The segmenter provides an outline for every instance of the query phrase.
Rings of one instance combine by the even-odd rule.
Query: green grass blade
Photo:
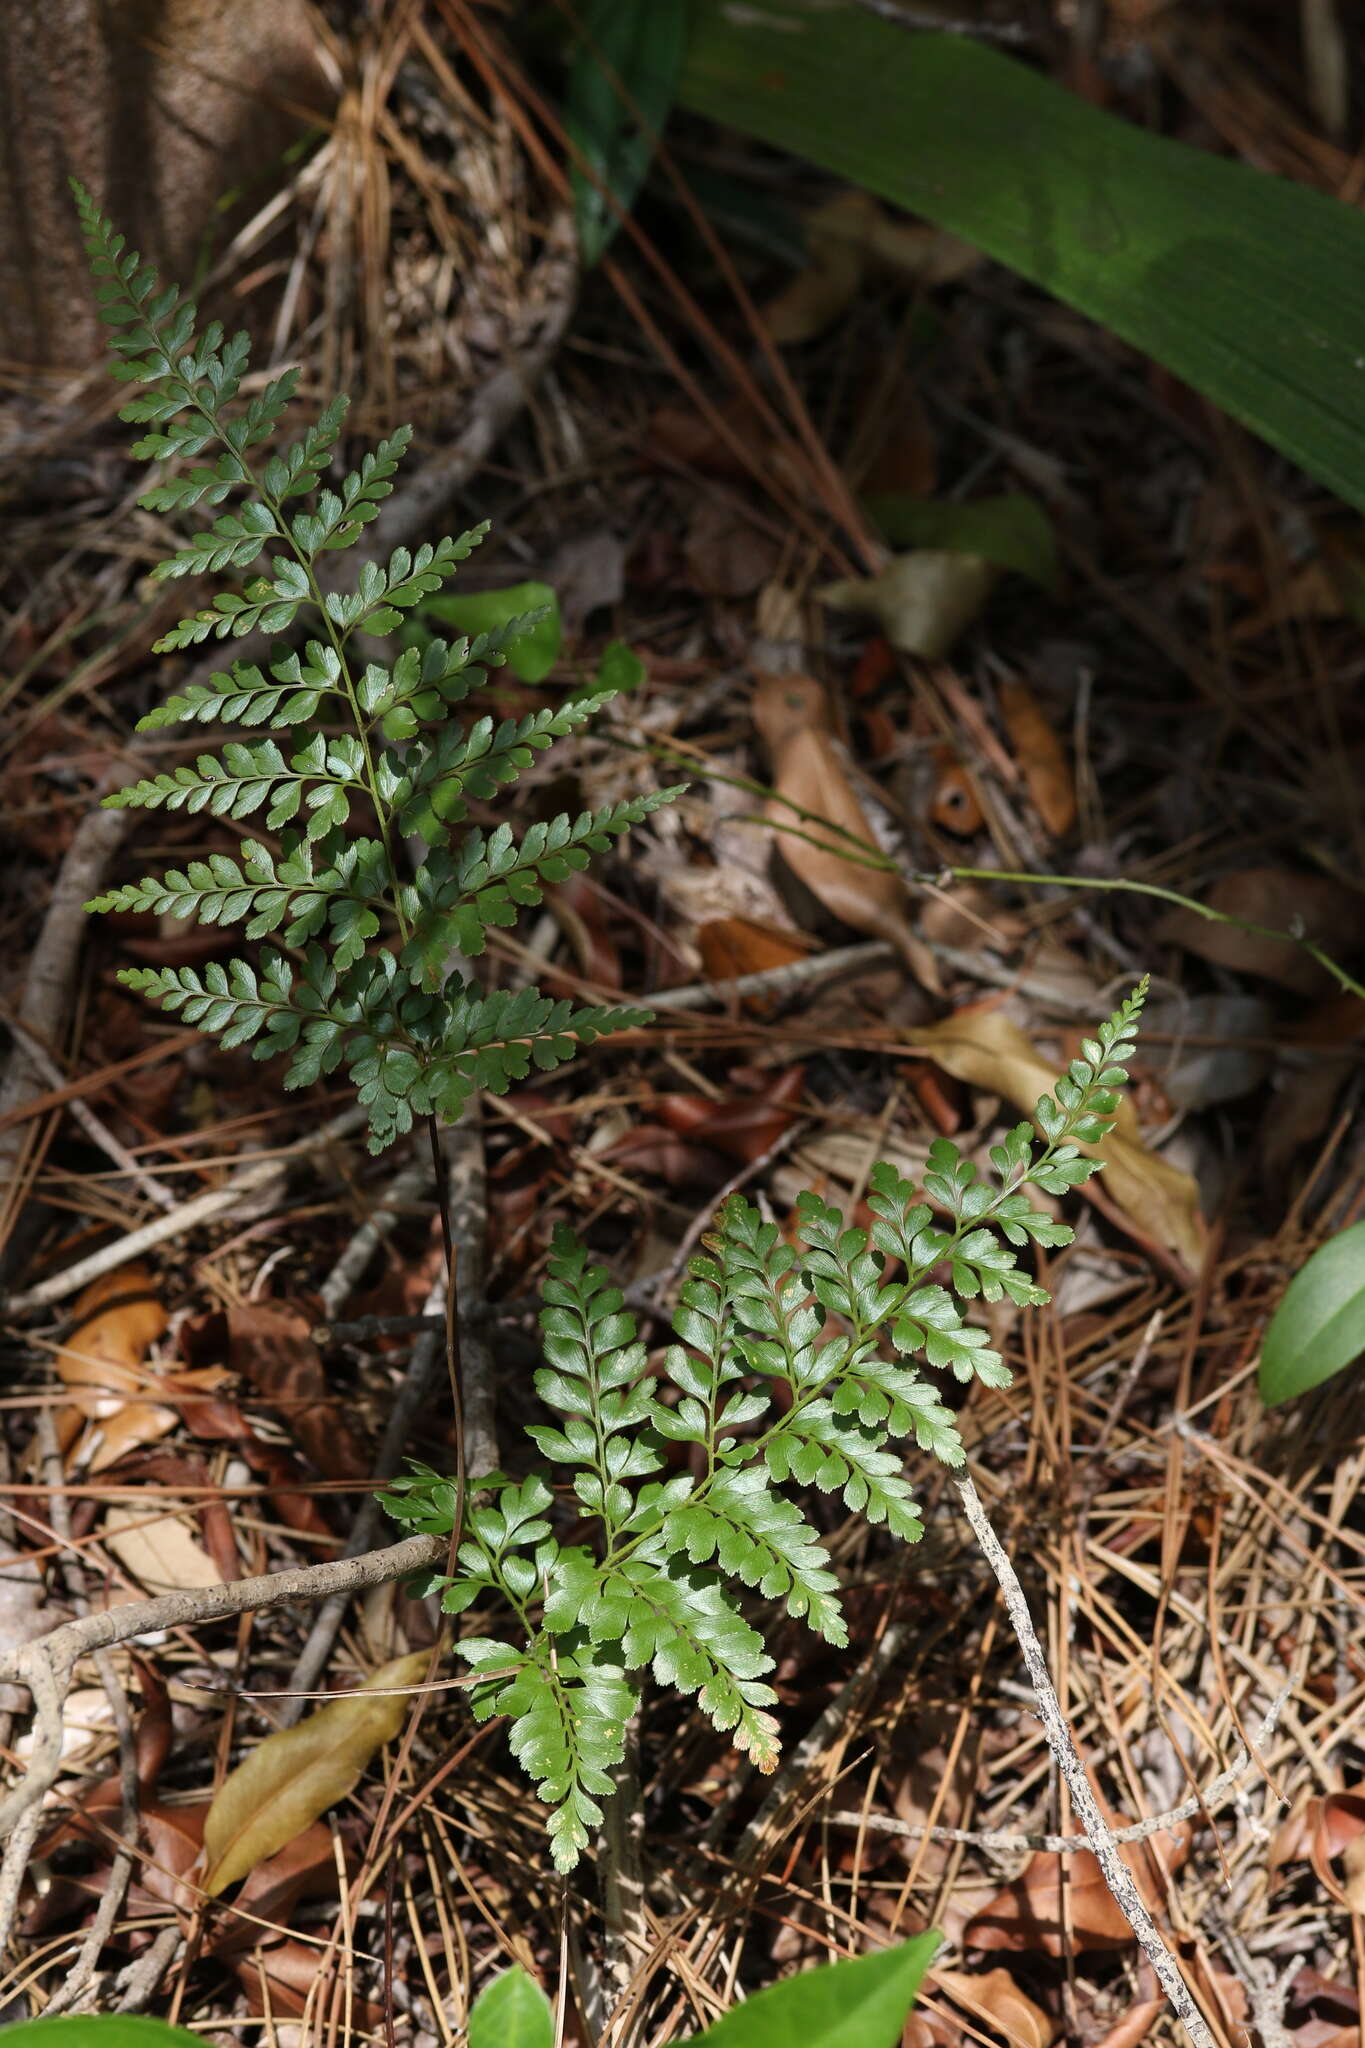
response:
[[[565,117],[568,132],[595,177],[574,166],[571,173],[581,254],[587,268],[598,262],[620,227],[620,209],[628,212],[645,177],[673,98],[685,41],[684,0],[598,0],[585,11],[585,37],[571,69]]]
[[[765,0],[762,8],[732,8],[723,0],[694,0],[691,33],[678,94],[683,105],[812,161],[958,234],[1148,353],[1357,507],[1365,509],[1365,214],[1284,180],[1158,137],[1090,106],[1014,60],[964,38],[908,33],[858,5],[814,9],[804,0]]]

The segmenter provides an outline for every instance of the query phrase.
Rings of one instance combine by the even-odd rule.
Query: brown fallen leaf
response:
[[[274,2017],[300,2018],[304,2015],[327,1954],[324,1944],[293,1938],[256,1947],[250,1954],[233,1957],[232,1965],[246,1998],[249,2013],[258,2018],[268,2012]],[[383,2008],[371,2001],[359,1997],[348,2001],[348,2024],[373,2036],[383,2024]]]
[[[150,1595],[171,1591],[221,1586],[226,1581],[217,1564],[181,1518],[191,1512],[181,1503],[162,1501],[153,1506],[110,1505],[105,1516],[102,1541],[127,1573]]]
[[[753,594],[773,576],[782,552],[776,539],[759,528],[739,504],[716,498],[703,498],[696,504],[684,545],[684,555],[692,588],[701,595],[735,599]]]
[[[140,1264],[129,1264],[97,1279],[77,1298],[74,1329],[54,1360],[57,1374],[71,1395],[71,1406],[59,1410],[55,1423],[59,1443],[67,1453],[82,1439],[76,1455],[94,1471],[100,1471],[129,1449],[164,1436],[177,1424],[177,1410],[147,1398],[156,1389],[157,1375],[146,1367],[147,1353],[167,1327],[167,1313],[157,1297],[151,1270]]]
[[[1144,1234],[1174,1257],[1191,1275],[1199,1271],[1204,1254],[1206,1232],[1194,1179],[1149,1150],[1142,1140],[1130,1097],[1122,1097],[1115,1127],[1100,1145],[1081,1145],[1080,1151],[1105,1159],[1103,1182],[1107,1195]],[[958,1079],[1007,1097],[1019,1110],[1031,1115],[1040,1096],[1051,1091],[1058,1064],[1044,1059],[1001,1008],[974,1004],[941,1021],[906,1034],[912,1051],[925,1054]]]
[[[358,1690],[324,1706],[293,1727],[269,1734],[226,1779],[213,1800],[205,1825],[203,1890],[213,1898],[291,1842],[356,1785],[376,1750],[399,1733],[411,1702],[405,1693],[422,1682],[429,1664],[429,1651],[421,1650],[385,1664]]]
[[[1365,1912],[1365,1790],[1357,1787],[1322,1796],[1311,1796],[1297,1801],[1273,1838],[1267,1859],[1272,1874],[1288,1863],[1309,1861],[1322,1885],[1337,1902],[1358,1913]],[[1339,1859],[1346,1873],[1345,1881],[1332,1867]]]
[[[769,802],[768,815],[780,828],[777,841],[785,866],[827,911],[852,928],[884,939],[895,946],[919,981],[934,991],[940,987],[932,956],[911,930],[909,890],[891,867],[864,863],[856,857],[858,845],[881,854],[840,755],[827,694],[817,680],[801,675],[762,675],[754,702],[754,719],[771,755],[774,788],[786,802]],[[820,819],[841,828],[840,834],[822,835]]]
[[[1094,1854],[1086,1848],[1063,1857],[1057,1852],[1035,1852],[1022,1871],[969,1924],[962,1937],[965,1945],[985,1950],[1040,1951],[1059,1958],[1069,1947],[1076,1953],[1121,1951],[1136,1942],[1131,1926],[1114,1899]],[[1160,1844],[1123,1845],[1119,1851],[1150,1911],[1159,1911],[1163,1895],[1162,1872],[1173,1873],[1189,1854],[1189,1828],[1160,1840]]]
[[[706,977],[713,981],[725,981],[787,965],[810,955],[810,941],[802,934],[738,916],[711,918],[697,927],[696,936]],[[745,998],[746,1008],[753,999]]]
[[[311,1462],[328,1479],[349,1480],[368,1478],[373,1460],[328,1387],[321,1355],[311,1336],[311,1320],[295,1307],[279,1303],[252,1302],[233,1305],[228,1312],[229,1363],[233,1371],[250,1380],[264,1399],[277,1409]]]
[[[252,1946],[262,1938],[262,1922],[284,1929],[295,1905],[306,1899],[335,1897],[338,1889],[338,1869],[332,1830],[325,1822],[315,1821],[291,1842],[250,1871],[230,1910],[216,1925],[206,1944],[214,1955],[227,1956]]]
[[[940,660],[980,613],[1000,573],[997,567],[974,554],[924,548],[893,557],[875,577],[841,579],[820,588],[815,595],[831,609],[875,617],[892,646],[929,660]]]
[[[794,344],[817,338],[853,303],[871,266],[930,283],[949,281],[981,263],[981,254],[949,234],[924,223],[895,219],[868,193],[855,187],[839,193],[806,214],[803,223],[809,262],[764,309],[762,317],[770,335],[781,344]]]
[[[1009,1972],[1001,1967],[978,1975],[960,1971],[934,1969],[930,1982],[944,1991],[975,2020],[984,2022],[1012,2048],[1050,2048],[1060,2030],[1057,2024],[1017,1986]]]
[[[1076,792],[1070,764],[1062,743],[1044,715],[1034,694],[1023,682],[1010,678],[999,685],[1000,708],[1016,763],[1022,771],[1028,792],[1043,824],[1053,837],[1062,837],[1069,831],[1076,817]]]
[[[1265,866],[1222,875],[1203,898],[1212,910],[1276,932],[1299,931],[1338,960],[1350,958],[1365,942],[1365,896],[1328,877]],[[1326,995],[1333,986],[1332,977],[1290,937],[1279,938],[1200,916],[1196,911],[1178,906],[1165,913],[1155,930],[1162,942],[1175,943],[1204,960],[1265,979],[1303,996]]]

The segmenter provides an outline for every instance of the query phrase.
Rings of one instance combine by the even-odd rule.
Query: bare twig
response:
[[[354,1290],[378,1246],[393,1233],[405,1210],[429,1193],[431,1177],[428,1161],[419,1156],[404,1166],[355,1231],[318,1291],[323,1313],[329,1322],[336,1317]]]
[[[894,1817],[843,1809],[827,1816],[831,1823],[918,1839],[927,1837],[940,1842],[961,1844],[991,1851],[1008,1852],[1026,1851],[1065,1854],[1095,1847],[1087,1833],[1065,1834],[971,1830],[906,1822]],[[1124,1845],[1147,1840],[1201,1814],[1211,1814],[1225,1801],[1253,1760],[1248,1747],[1239,1744],[1231,1762],[1201,1793],[1164,1812],[1109,1832],[1112,1843]],[[1295,1682],[1291,1675],[1267,1711],[1253,1739],[1257,1748],[1271,1736]]]
[[[97,1278],[138,1257],[159,1244],[168,1242],[228,1213],[269,1185],[290,1161],[307,1158],[349,1136],[366,1123],[365,1109],[353,1106],[283,1152],[249,1162],[233,1174],[225,1186],[206,1191],[100,1249],[53,1277],[11,1298],[8,1308],[16,1317],[68,1297]]]
[[[163,1630],[197,1626],[249,1612],[326,1599],[335,1593],[384,1584],[445,1560],[446,1544],[430,1537],[418,1536],[353,1559],[343,1559],[218,1586],[174,1592],[150,1601],[98,1611],[60,1625],[48,1635],[0,1656],[0,1677],[31,1688],[35,1713],[34,1752],[25,1778],[0,1802],[0,1837],[12,1827],[11,1852],[22,1831],[18,1823],[32,1813],[59,1773],[63,1700],[76,1662],[83,1656]],[[18,1864],[21,1871],[32,1839],[31,1832]]]
[[[178,1207],[179,1199],[171,1189],[145,1170],[81,1096],[73,1096],[67,1105],[72,1115],[99,1149],[161,1209],[170,1210]],[[5,1021],[22,1039],[26,1056],[39,1075],[51,1088],[60,1089],[66,1085],[68,1078],[36,1033],[21,1019],[6,1012]]]
[[[995,1575],[1034,1690],[1044,1733],[1107,1885],[1153,1969],[1171,2005],[1196,2048],[1216,2048],[1211,2031],[1139,1893],[1133,1876],[1119,1855],[1113,1831],[1107,1825],[1078,1754],[1048,1671],[1017,1574],[994,1532],[972,1480],[963,1474],[952,1480],[975,1535]]]

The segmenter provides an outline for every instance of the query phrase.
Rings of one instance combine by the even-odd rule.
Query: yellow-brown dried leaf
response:
[[[214,1897],[291,1842],[355,1786],[378,1748],[398,1735],[410,1703],[410,1690],[423,1681],[431,1655],[424,1649],[382,1665],[361,1689],[331,1702],[290,1728],[268,1735],[226,1779],[214,1800],[205,1824],[204,1892]]]

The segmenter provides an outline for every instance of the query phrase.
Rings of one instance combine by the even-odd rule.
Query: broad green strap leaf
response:
[[[1162,138],[1098,110],[1009,58],[965,38],[911,34],[859,5],[812,8],[803,0],[766,0],[760,9],[696,0],[679,94],[681,103],[803,157],[957,233],[1154,357],[1357,507],[1365,508],[1365,218],[1360,211],[1275,177]]]
[[[543,1992],[522,1969],[513,1967],[495,1979],[475,2003],[469,2018],[468,2048],[553,2048],[555,2030],[552,2009]]]
[[[203,2048],[203,2037],[157,2019],[136,2015],[109,2014],[105,2015],[72,2015],[19,2023],[4,2028],[5,2048]]]
[[[673,102],[686,33],[684,0],[593,0],[584,10],[584,36],[571,70],[565,119],[569,135],[596,177],[596,181],[574,164],[571,172],[581,255],[587,268],[598,262],[620,227],[620,213],[630,210],[652,160],[658,137]],[[604,184],[616,203],[600,188]]]
[[[800,2048],[896,2048],[922,1979],[940,1943],[941,1936],[933,1929],[899,1945],[789,1978],[748,1999],[697,2038],[712,2048],[790,2048],[799,2041]]]
[[[1305,1392],[1347,1367],[1365,1351],[1365,1220],[1341,1231],[1318,1249],[1292,1281],[1270,1322],[1263,1344],[1258,1376],[1259,1390],[1264,1404],[1273,1407]]]

